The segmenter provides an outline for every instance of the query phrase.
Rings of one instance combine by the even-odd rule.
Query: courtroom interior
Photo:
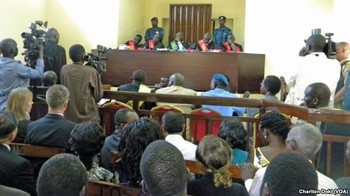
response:
[[[15,0],[2,2],[0,41],[0,194],[37,195],[86,195],[90,196],[123,195],[262,195],[276,194],[295,195],[302,193],[314,194],[327,191],[347,195],[350,190],[350,88],[350,29],[346,24],[350,2],[346,0],[224,0],[218,1],[202,0]],[[289,167],[296,162],[304,167]],[[290,176],[291,180],[285,181],[283,176]]]

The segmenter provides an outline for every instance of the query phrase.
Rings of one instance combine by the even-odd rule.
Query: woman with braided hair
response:
[[[189,181],[187,185],[187,194],[196,196],[197,195],[205,195],[209,196],[224,195],[228,195],[232,196],[237,195],[242,196],[249,194],[243,185],[237,183],[233,183],[229,172],[229,168],[232,164],[231,161],[232,151],[230,145],[224,140],[216,136],[212,135],[207,135],[202,139],[197,147],[196,154],[196,158],[203,166],[207,173],[202,176],[201,178]]]
[[[262,115],[260,119],[259,129],[258,136],[261,141],[262,147],[258,147],[254,149],[253,153],[251,153],[250,160],[253,160],[253,165],[258,168],[266,167],[273,158],[279,154],[285,151],[286,148],[285,143],[288,133],[290,129],[290,124],[286,118],[280,113],[275,111],[269,111]]]
[[[98,166],[98,162],[99,163],[97,155],[99,154],[103,145],[105,138],[103,132],[103,128],[98,123],[92,122],[83,122],[73,127],[70,138],[68,142],[70,146],[71,151],[73,151],[79,158],[84,165],[87,171],[88,176],[88,180],[97,181],[104,181],[118,183],[118,174],[116,173],[114,174],[108,170]]]

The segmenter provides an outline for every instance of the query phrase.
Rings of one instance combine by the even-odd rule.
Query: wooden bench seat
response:
[[[124,195],[131,196],[139,196],[148,195],[143,192],[143,191],[141,186],[133,186],[121,184],[116,184],[108,182],[98,181],[88,181],[87,185],[86,194],[88,196],[120,196]]]

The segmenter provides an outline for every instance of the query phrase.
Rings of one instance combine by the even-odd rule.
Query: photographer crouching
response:
[[[21,63],[21,62],[14,59],[18,54],[18,49],[16,41],[10,38],[6,38],[0,42],[0,51],[2,55],[0,59],[0,111],[5,110],[6,104],[8,97],[9,93],[14,89],[19,87],[26,88],[29,86],[29,79],[37,79],[42,77],[43,73],[44,66],[43,55],[43,50],[44,48],[42,44],[38,44],[38,58],[36,62],[35,66],[31,67]]]

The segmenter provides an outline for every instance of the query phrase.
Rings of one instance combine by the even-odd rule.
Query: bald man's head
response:
[[[171,75],[169,81],[169,86],[175,85],[178,86],[183,86],[184,84],[185,79],[183,75],[179,73],[174,73],[176,74]]]
[[[59,34],[57,30],[58,29],[52,28],[51,28],[47,30],[45,34],[45,39],[49,41],[51,41],[55,43],[58,43],[59,41]]]

